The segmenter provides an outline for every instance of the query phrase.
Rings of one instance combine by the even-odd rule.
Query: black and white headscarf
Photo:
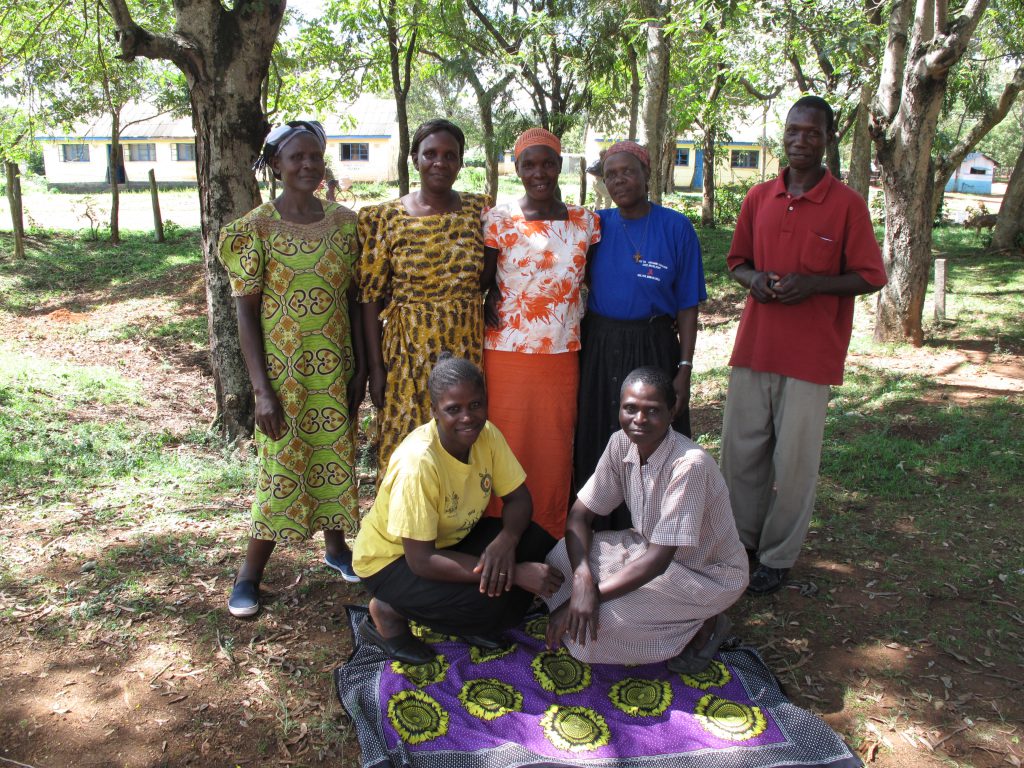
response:
[[[263,148],[252,168],[254,172],[258,173],[270,168],[270,161],[278,153],[284,149],[285,145],[298,135],[311,134],[320,146],[322,150],[326,150],[326,134],[321,124],[316,121],[291,121],[285,124],[273,129],[266,138]]]

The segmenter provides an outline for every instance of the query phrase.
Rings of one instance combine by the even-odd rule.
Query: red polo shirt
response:
[[[730,271],[747,261],[757,270],[774,272],[782,277],[791,272],[826,275],[856,272],[872,285],[881,287],[888,281],[866,203],[857,193],[827,172],[815,187],[803,195],[792,196],[786,191],[785,168],[777,179],[754,186],[744,200],[727,261]],[[740,321],[730,365],[792,377],[818,384],[841,384],[846,354],[851,336],[855,297],[816,295],[798,304],[758,303],[749,295]]]

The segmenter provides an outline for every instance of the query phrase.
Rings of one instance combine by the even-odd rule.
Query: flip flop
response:
[[[711,635],[703,647],[695,651],[687,647],[677,656],[668,660],[667,665],[669,670],[676,673],[693,675],[698,674],[707,668],[727,638],[733,624],[726,614],[722,613],[716,617],[715,624]]]
[[[367,616],[359,626],[358,633],[361,640],[377,647],[390,657],[404,664],[416,666],[429,663],[437,656],[426,644],[414,637],[408,629],[401,634],[393,638],[387,639],[382,636]]]

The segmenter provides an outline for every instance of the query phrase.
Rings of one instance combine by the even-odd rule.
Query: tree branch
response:
[[[795,53],[790,53],[788,58],[793,68],[795,80],[801,92],[806,93],[811,91],[806,77],[803,71],[801,63]]]
[[[937,190],[943,188],[955,169],[972,149],[999,123],[1006,117],[1018,96],[1024,89],[1024,63],[1017,68],[1012,79],[1006,84],[998,101],[987,108],[967,133],[948,153],[941,155],[936,159],[933,179]]]
[[[185,72],[189,72],[198,80],[203,72],[202,59],[197,50],[177,38],[164,35],[155,35],[142,27],[135,22],[125,0],[103,0],[114,22],[117,38],[122,51],[121,59],[131,62],[138,57],[170,60]]]
[[[764,101],[768,101],[777,98],[781,93],[783,89],[782,84],[768,92],[763,92],[757,89],[745,76],[741,76],[738,81],[750,95],[759,100]]]

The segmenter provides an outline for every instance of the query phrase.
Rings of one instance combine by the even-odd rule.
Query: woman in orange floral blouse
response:
[[[580,292],[589,251],[600,239],[599,218],[587,209],[560,201],[558,179],[562,164],[559,139],[542,128],[530,128],[519,137],[514,148],[516,169],[526,194],[516,202],[497,206],[484,215],[484,240],[488,256],[497,258],[496,284],[488,291],[486,328],[484,342],[484,368],[487,380],[490,420],[501,430],[526,472],[526,484],[533,498],[535,521],[557,538],[563,536],[571,482],[573,440],[577,410],[579,331],[582,306]]]

